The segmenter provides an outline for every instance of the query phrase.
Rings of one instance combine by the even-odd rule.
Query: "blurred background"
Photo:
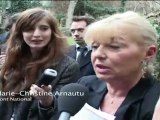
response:
[[[40,7],[51,11],[56,18],[57,18],[59,26],[62,32],[67,36],[68,44],[70,45],[75,44],[71,36],[69,26],[70,28],[71,21],[73,16],[76,15],[86,15],[98,20],[102,18],[107,17],[115,13],[120,12],[128,11],[129,10],[137,12],[145,16],[152,24],[157,31],[160,37],[160,1],[158,0],[154,0],[150,1],[146,0],[139,1],[125,0],[113,0],[115,1],[109,0],[73,0],[69,1],[65,0],[17,0],[0,0],[0,34],[4,33],[5,31],[4,27],[8,21],[9,17],[16,13],[21,12],[29,8]],[[159,80],[160,78],[160,39],[158,39],[159,48],[158,55],[156,59],[155,66],[156,66],[155,75]]]

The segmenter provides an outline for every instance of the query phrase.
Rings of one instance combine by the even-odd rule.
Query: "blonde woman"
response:
[[[143,17],[136,13],[131,11],[129,11],[124,13],[116,14],[102,20],[96,22],[92,24],[87,28],[84,39],[86,40],[87,44],[91,46],[92,48],[91,60],[96,74],[95,76],[84,77],[80,79],[80,83],[86,86],[90,91],[90,96],[87,102],[89,105],[99,110],[109,114],[115,116],[115,120],[152,120],[153,113],[155,105],[159,97],[160,93],[160,83],[152,76],[150,68],[154,59],[156,55],[157,49],[157,34],[150,23]]]

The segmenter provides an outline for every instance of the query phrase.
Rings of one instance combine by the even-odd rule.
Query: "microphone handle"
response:
[[[57,120],[70,120],[70,113],[66,112],[62,112],[60,115],[59,119]]]

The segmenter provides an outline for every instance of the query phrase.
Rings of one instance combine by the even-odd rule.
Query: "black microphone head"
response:
[[[65,112],[70,113],[71,116],[75,115],[84,105],[86,103],[88,96],[89,93],[87,88],[84,86],[80,84],[75,83],[71,83],[71,84],[66,85],[61,89],[58,99],[58,111],[61,112]]]

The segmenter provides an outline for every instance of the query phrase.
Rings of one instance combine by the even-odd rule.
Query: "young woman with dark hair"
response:
[[[67,46],[65,37],[61,33],[57,25],[56,19],[53,16],[49,11],[38,8],[32,8],[34,9],[29,9],[21,13],[15,25],[15,31],[11,35],[8,41],[6,54],[6,58],[5,62],[2,67],[1,72],[1,78],[2,90],[0,91],[7,92],[11,92],[15,95],[6,96],[6,98],[23,98],[20,93],[24,91],[35,93],[55,92],[60,90],[61,87],[69,83],[74,82],[78,79],[79,75],[79,68],[76,62],[71,58],[65,55],[65,53]],[[33,94],[33,98],[30,102],[24,101],[0,101],[0,116],[1,120],[12,120],[10,119],[19,120],[45,120],[43,119],[49,120],[56,110],[53,106],[57,103],[54,102],[54,96],[50,95],[43,96],[36,96],[36,94]],[[57,77],[53,80],[51,84],[47,86],[44,85],[38,86],[34,84],[39,80],[42,73],[47,68],[53,69],[57,71]],[[0,98],[5,98],[2,94]]]

